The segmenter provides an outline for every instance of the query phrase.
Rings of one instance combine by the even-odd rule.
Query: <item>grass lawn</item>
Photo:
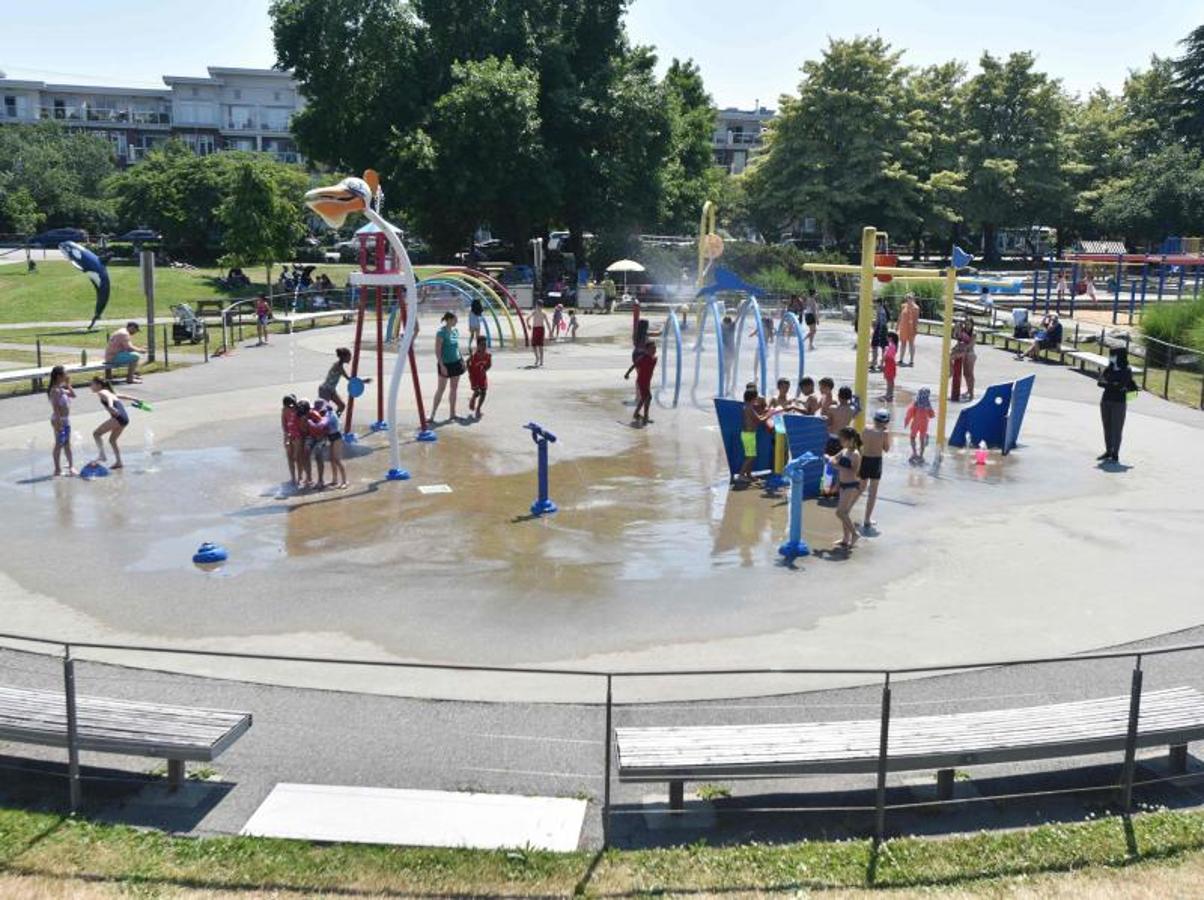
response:
[[[560,854],[532,851],[493,852],[349,845],[315,845],[302,842],[236,837],[189,839],[42,813],[0,809],[0,892],[8,896],[99,897],[135,894],[148,896],[321,894],[406,895],[448,894],[568,896],[579,890],[586,895],[746,894],[840,890],[842,896],[868,896],[889,888],[891,896],[998,897],[1197,896],[1204,877],[1204,813],[1155,811],[1132,818],[1131,839],[1121,818],[940,839],[901,838],[885,843],[876,856],[868,841],[812,842],[784,845],[703,846],[650,850]]]
[[[89,320],[94,309],[95,293],[90,281],[65,260],[46,259],[38,262],[38,271],[29,274],[22,265],[0,265],[0,323]],[[221,291],[215,280],[226,272],[217,268],[189,270],[158,268],[156,272],[156,318],[167,322],[171,320],[170,305],[212,297],[249,297],[264,289],[264,285],[258,283],[231,293]],[[110,300],[105,312],[105,319],[120,322],[145,315],[146,305],[141,288],[140,270],[137,266],[114,263],[108,267],[112,286]],[[348,272],[359,267],[350,265],[329,264],[316,267],[315,275],[325,273],[338,285],[344,284]],[[263,277],[263,269],[247,269],[247,275]]]

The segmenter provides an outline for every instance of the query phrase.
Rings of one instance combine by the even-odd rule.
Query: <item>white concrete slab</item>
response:
[[[451,486],[447,484],[431,484],[427,485],[422,485],[418,486],[418,492],[424,495],[439,494],[449,494],[453,492]]]
[[[563,852],[577,850],[586,810],[586,801],[577,799],[283,783],[277,785],[240,831],[245,835],[322,841],[484,849],[527,847]]]

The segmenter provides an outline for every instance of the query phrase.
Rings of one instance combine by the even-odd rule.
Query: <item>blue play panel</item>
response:
[[[809,498],[818,496],[820,478],[824,467],[823,454],[827,438],[826,424],[822,418],[800,415],[787,415],[782,417],[786,433],[788,450],[792,459],[808,451],[818,458],[803,469],[806,475],[804,496]],[[744,453],[741,439],[743,402],[733,399],[715,398],[714,403],[730,475],[734,477],[743,465]],[[763,427],[757,431],[757,457],[753,473],[772,472],[775,437],[770,429]]]
[[[1012,383],[991,385],[976,403],[961,410],[949,437],[949,445],[957,447],[974,447],[984,442],[990,448],[1002,450],[1005,455],[1016,446],[1036,376],[1031,375]]]

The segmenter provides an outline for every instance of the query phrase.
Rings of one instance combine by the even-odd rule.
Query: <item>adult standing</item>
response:
[[[914,366],[915,345],[921,311],[914,294],[908,291],[898,317],[897,330],[899,337],[899,366]]]
[[[956,346],[954,352],[960,357],[962,364],[962,376],[966,386],[967,392],[961,396],[961,400],[973,400],[975,384],[976,337],[973,323],[969,316],[965,316],[960,322],[955,332]]]
[[[818,299],[816,289],[812,287],[807,290],[807,295],[804,305],[804,322],[808,328],[807,338],[809,350],[814,350],[814,343],[820,316]]]
[[[130,320],[124,328],[120,328],[113,332],[107,343],[104,360],[107,367],[127,366],[126,384],[140,383],[142,379],[138,376],[137,372],[144,350],[133,343],[132,337],[140,331],[139,323]]]
[[[441,318],[442,326],[436,334],[435,343],[435,352],[438,369],[438,386],[433,400],[430,417],[433,423],[436,419],[436,414],[445,390],[450,384],[449,397],[450,419],[457,420],[456,408],[459,377],[464,374],[465,369],[459,346],[459,335],[456,326],[458,320],[454,313],[449,311]]]
[[[1120,347],[1111,349],[1109,365],[1102,373],[1097,383],[1103,390],[1101,401],[1101,415],[1104,434],[1105,451],[1096,459],[1101,462],[1119,462],[1119,454],[1127,412],[1127,395],[1138,390],[1129,363],[1126,349]]]

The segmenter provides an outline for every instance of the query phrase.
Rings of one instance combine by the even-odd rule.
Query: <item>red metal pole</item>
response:
[[[421,431],[428,430],[429,424],[425,413],[417,367],[415,352],[411,343],[408,356],[412,377]],[[407,326],[407,311],[405,302],[399,304],[402,332]],[[391,423],[392,427],[396,427],[396,423]]]

